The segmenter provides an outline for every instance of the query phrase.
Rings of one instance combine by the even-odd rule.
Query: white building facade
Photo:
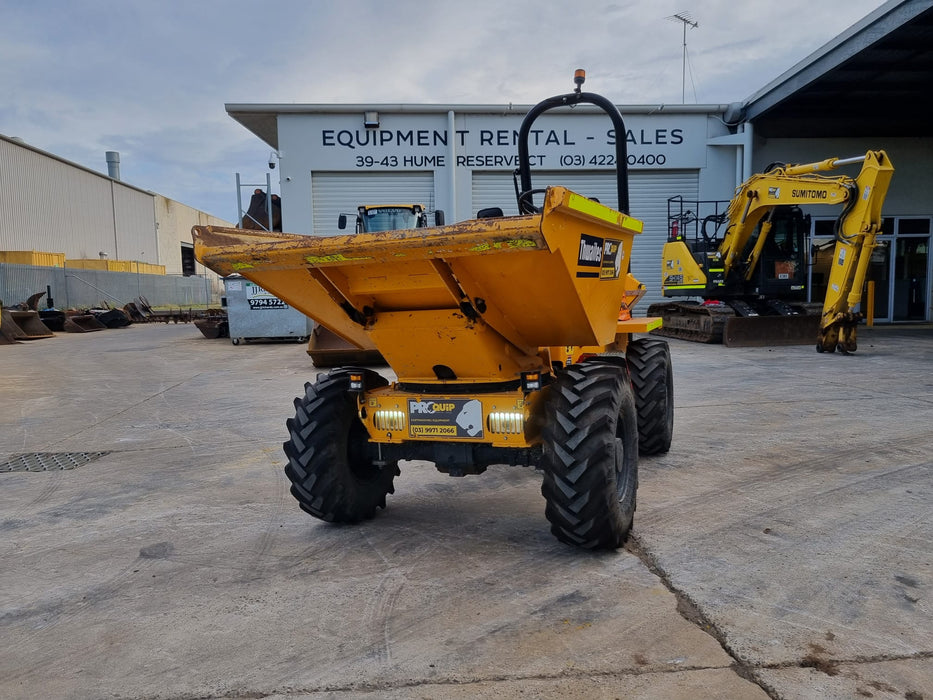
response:
[[[522,119],[531,106],[377,105],[227,105],[228,112],[275,146],[278,160],[284,231],[335,236],[339,213],[353,214],[360,204],[421,203],[431,210],[443,210],[448,223],[473,218],[480,209],[499,206],[507,216],[518,214],[513,174],[518,165],[518,136]],[[660,259],[667,232],[668,198],[679,195],[687,199],[729,199],[734,186],[737,148],[711,145],[710,141],[730,133],[721,119],[725,106],[679,106],[620,107],[625,121],[631,215],[645,221],[645,233],[636,240],[632,272],[650,290],[640,307],[660,298]],[[533,185],[537,188],[558,184],[617,208],[615,131],[609,117],[598,109],[585,104],[573,109],[552,110],[538,117],[529,135],[529,150]],[[274,134],[262,133],[274,119]]]

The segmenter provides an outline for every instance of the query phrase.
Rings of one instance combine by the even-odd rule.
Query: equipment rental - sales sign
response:
[[[519,131],[523,115],[457,114],[452,130],[446,114],[382,113],[379,128],[364,128],[359,113],[304,115],[311,123],[309,143],[308,121],[297,123],[285,115],[280,116],[279,129],[288,132],[300,128],[304,136],[303,143],[317,170],[408,170],[447,169],[452,164],[459,168],[491,170],[516,168]],[[533,168],[587,170],[616,169],[615,143],[618,136],[605,114],[545,114],[536,120],[529,134],[530,163]],[[705,166],[708,114],[638,114],[625,117],[628,167],[632,169],[697,169]]]

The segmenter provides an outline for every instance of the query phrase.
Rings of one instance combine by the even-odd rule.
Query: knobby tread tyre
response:
[[[294,400],[296,415],[286,421],[290,439],[282,444],[288,462],[284,470],[291,484],[291,492],[303,510],[313,516],[329,522],[352,523],[373,517],[377,507],[385,508],[387,494],[394,492],[393,481],[399,472],[397,462],[390,462],[380,467],[372,462],[368,452],[369,435],[357,415],[356,399],[348,391],[348,374],[337,370],[319,377],[314,384],[306,383],[304,395]],[[383,386],[389,383],[375,372],[367,371],[367,386]]]
[[[638,438],[634,398],[625,367],[609,362],[587,362],[572,366],[560,372],[552,385],[545,409],[546,418],[542,433],[544,478],[541,491],[547,502],[545,514],[551,525],[551,532],[562,542],[590,549],[615,549],[624,544],[631,527],[636,506],[638,451]]]
[[[668,452],[671,446],[673,434],[673,383],[672,366],[668,342],[651,338],[641,338],[628,342],[626,353],[636,403],[640,455],[656,455]]]

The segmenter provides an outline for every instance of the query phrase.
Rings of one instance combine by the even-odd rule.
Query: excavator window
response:
[[[767,251],[777,255],[795,257],[802,248],[804,237],[809,230],[809,223],[802,218],[789,217],[778,219],[773,226],[769,242],[766,246]]]

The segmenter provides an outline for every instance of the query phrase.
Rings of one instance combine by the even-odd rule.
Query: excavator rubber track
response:
[[[733,310],[727,306],[712,306],[693,303],[666,302],[653,304],[647,310],[648,316],[660,316],[663,321],[661,328],[653,330],[653,334],[696,342],[713,344],[722,343],[726,322],[735,315]]]
[[[819,329],[819,305],[801,305],[796,313],[788,315],[762,315],[740,316],[728,305],[706,305],[702,304],[669,302],[650,305],[647,314],[663,318],[663,328],[653,330],[653,334],[697,342],[715,344],[720,343],[728,347],[759,347],[797,345],[808,345],[814,343]]]

